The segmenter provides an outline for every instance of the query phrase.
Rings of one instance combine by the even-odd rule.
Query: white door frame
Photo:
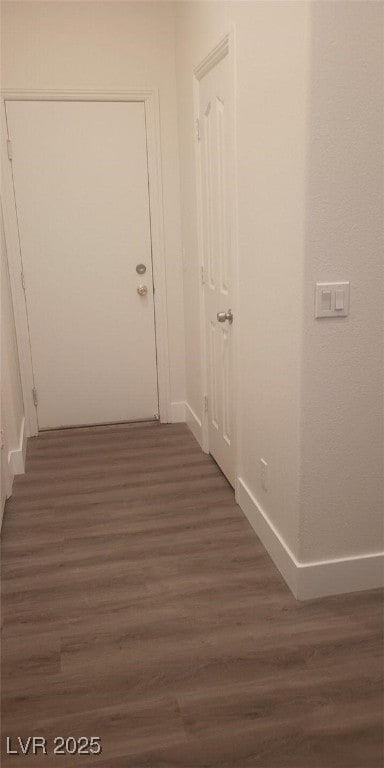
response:
[[[92,101],[115,102],[144,102],[147,144],[152,256],[153,267],[155,323],[160,422],[168,422],[171,417],[168,326],[167,319],[167,305],[162,183],[159,107],[158,89],[148,89],[136,88],[122,91],[74,90],[9,90],[5,89],[1,91],[2,164],[2,192],[5,234],[7,245],[12,296],[13,300],[27,432],[28,436],[38,435],[37,411],[33,399],[34,380],[26,301],[22,280],[23,266],[12,169],[8,154],[8,136],[5,101]]]
[[[200,101],[199,83],[222,59],[228,56],[231,75],[233,125],[232,126],[233,145],[231,152],[234,165],[233,172],[234,187],[231,199],[232,243],[232,272],[234,301],[233,306],[235,321],[233,327],[233,408],[234,418],[235,494],[237,499],[238,479],[240,462],[239,445],[240,447],[238,416],[240,412],[238,399],[239,395],[238,373],[239,369],[239,341],[240,335],[238,261],[238,226],[237,203],[236,107],[235,33],[234,28],[212,48],[204,59],[193,69],[194,114],[196,122],[196,130],[197,140],[195,144],[196,150],[195,154],[198,234],[198,249],[199,253],[198,268],[199,295],[200,299],[200,333],[202,388],[201,396],[202,408],[202,447],[205,452],[209,453],[208,417],[206,404],[208,395],[208,353],[206,339],[206,317],[204,283],[204,278],[206,271],[204,260],[203,227],[202,161],[201,144],[199,139]]]

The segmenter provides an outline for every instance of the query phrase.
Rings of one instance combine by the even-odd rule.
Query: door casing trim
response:
[[[238,218],[237,205],[236,102],[235,31],[234,26],[208,53],[193,70],[193,88],[194,114],[195,120],[200,120],[199,95],[199,83],[226,55],[230,64],[232,100],[232,128],[233,146],[231,152],[233,165],[232,176],[234,182],[231,203],[232,234],[231,243],[232,248],[233,288],[235,322],[233,326],[233,398],[234,428],[235,494],[236,500],[238,495],[238,480],[240,468],[239,412],[239,346],[240,336],[238,258]],[[200,305],[200,337],[202,381],[201,396],[201,439],[203,452],[209,453],[209,443],[208,420],[205,402],[208,391],[208,353],[206,339],[206,316],[204,286],[201,277],[205,271],[203,237],[203,209],[202,186],[201,145],[200,141],[195,141],[195,160],[198,232],[198,274]]]
[[[144,102],[145,113],[148,165],[153,275],[155,289],[154,302],[160,422],[167,422],[171,420],[169,349],[164,225],[159,101],[158,88],[133,88],[131,89],[102,91],[96,90],[14,90],[2,89],[1,94],[1,115],[2,141],[1,153],[2,175],[2,200],[13,306],[14,311],[26,424],[28,436],[38,435],[37,411],[33,401],[34,380],[25,291],[21,282],[23,267],[12,170],[8,155],[7,142],[8,136],[5,101],[67,101]]]

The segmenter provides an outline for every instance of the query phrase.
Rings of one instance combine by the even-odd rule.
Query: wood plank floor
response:
[[[3,750],[6,736],[45,735],[50,756],[5,756],[2,765],[15,766],[130,768],[372,768],[383,767],[383,629],[382,595],[375,591],[297,604],[234,500],[233,491],[211,458],[202,453],[185,425],[162,425],[150,423],[44,433],[29,443],[26,475],[16,479],[14,495],[7,505],[2,534],[2,656]],[[54,736],[100,736],[103,748],[101,756],[52,756]]]

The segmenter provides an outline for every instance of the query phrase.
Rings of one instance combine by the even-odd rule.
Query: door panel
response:
[[[144,103],[140,102],[8,101],[6,105],[8,128],[13,150],[12,166],[19,223],[34,377],[38,400],[37,408],[39,428],[114,422],[153,418],[158,411],[157,381],[146,138]],[[142,283],[148,288],[147,295],[140,296],[136,290]],[[135,267],[141,263],[146,265],[145,275],[138,275]]]
[[[204,285],[208,367],[208,428],[209,450],[231,483],[235,481],[233,370],[233,327],[227,320],[223,323],[218,322],[217,313],[233,309],[233,256],[232,233],[231,174],[233,166],[233,106],[231,98],[229,61],[226,57],[201,79],[199,86],[201,145],[202,213],[205,284]]]
[[[223,430],[223,437],[229,446],[231,442],[231,407],[229,385],[231,375],[230,366],[230,345],[231,343],[229,330],[222,328],[222,381],[223,405],[223,422],[222,426]]]
[[[211,342],[209,359],[210,357],[210,396],[209,401],[210,405],[209,410],[209,417],[211,425],[215,430],[218,430],[219,411],[220,407],[218,384],[218,353],[219,355],[217,337],[219,336],[215,321],[210,320],[210,332]]]

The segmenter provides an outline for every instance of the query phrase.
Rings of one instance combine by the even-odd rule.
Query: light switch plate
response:
[[[344,317],[348,315],[349,311],[350,287],[349,281],[329,283],[321,282],[316,283],[315,298],[315,318],[334,317]]]

